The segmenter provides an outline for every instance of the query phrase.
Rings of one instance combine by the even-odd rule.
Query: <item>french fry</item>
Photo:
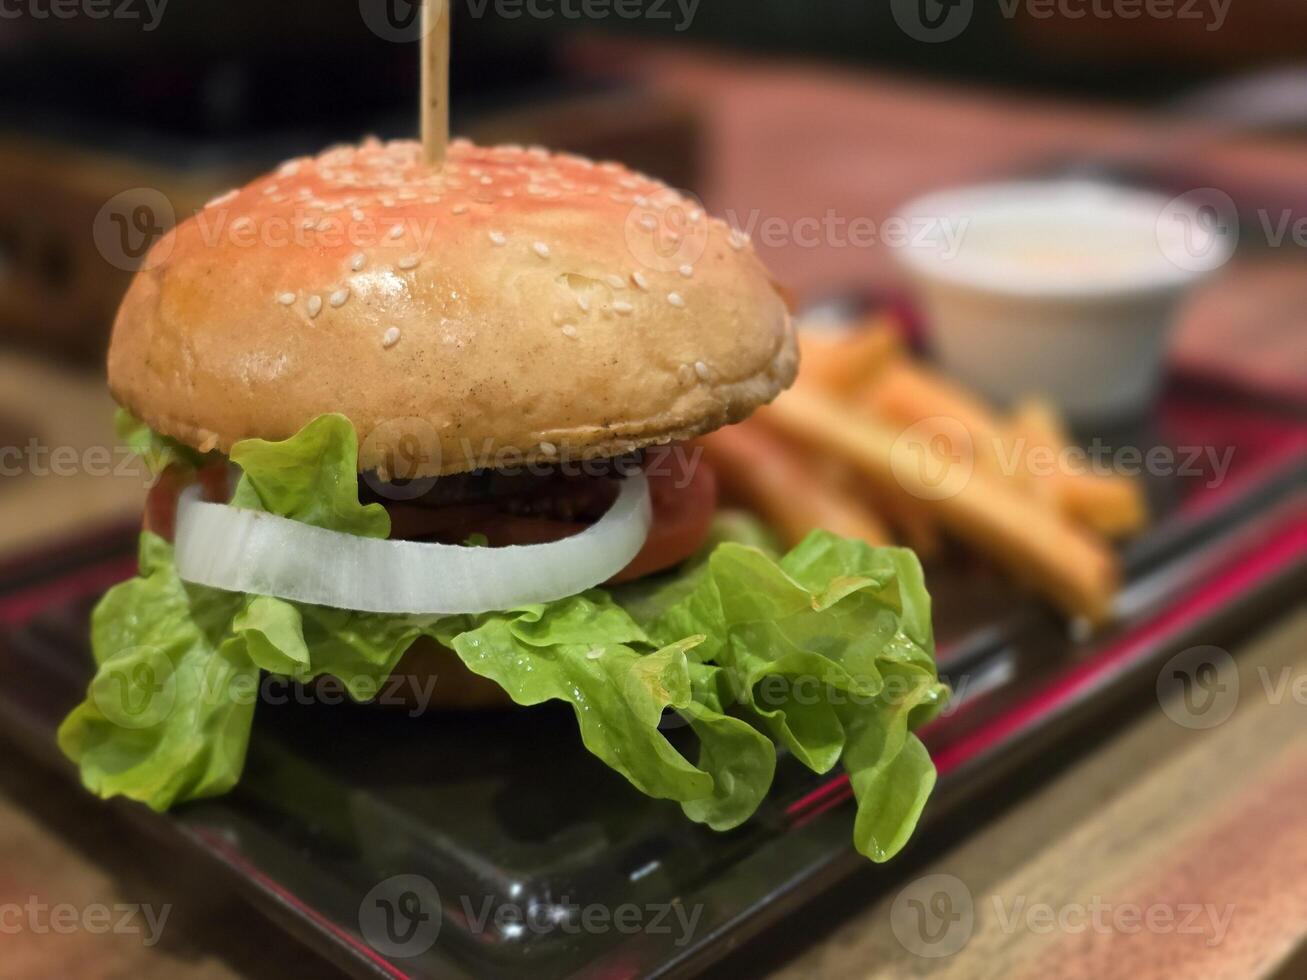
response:
[[[836,394],[847,394],[878,375],[883,368],[901,358],[904,354],[902,342],[887,320],[874,321],[862,329],[829,337],[815,331],[800,331],[799,340],[802,363],[800,383],[813,384]]]
[[[998,469],[997,448],[1000,442],[999,420],[982,401],[960,386],[933,371],[905,358],[887,366],[871,383],[862,386],[857,399],[874,416],[900,427],[921,426],[920,435],[948,439],[951,453],[969,456],[983,465]]]
[[[873,507],[897,533],[899,538],[925,561],[934,557],[941,551],[942,543],[939,525],[931,513],[916,500],[904,493],[890,493],[879,487],[867,484],[867,490]]]
[[[882,516],[887,524],[898,532],[897,536],[924,560],[938,553],[941,545],[938,527],[929,515],[905,494],[886,494],[873,485],[843,458],[808,448],[779,434],[795,452],[800,453],[825,485],[838,487],[852,500],[865,501],[872,512]],[[760,424],[766,425],[765,419],[759,419]]]
[[[1030,496],[1090,529],[1113,538],[1137,532],[1147,522],[1147,510],[1141,489],[1134,480],[1082,472],[1034,472],[1032,451],[1043,453],[1053,460],[1060,458],[1070,442],[1054,407],[1036,399],[1022,405],[1008,422],[999,421],[986,406],[960,387],[926,369],[905,361],[886,367],[874,384],[865,387],[860,401],[877,416],[900,425],[935,426],[935,437],[949,439],[952,454],[966,453],[996,474],[1014,479]],[[932,433],[926,428],[919,433],[925,438]]]
[[[780,535],[788,546],[796,545],[813,530],[818,528],[875,545],[887,545],[890,539],[884,527],[863,504],[834,485],[823,483],[808,467],[802,456],[752,420],[719,430],[698,440],[724,491],[763,517]]]
[[[1118,475],[1103,475],[1087,472],[1069,472],[1059,468],[1044,480],[1059,510],[1069,518],[1109,537],[1127,536],[1140,530],[1148,522],[1148,508],[1142,489],[1136,480]],[[1017,407],[1008,423],[1006,438],[1013,450],[1027,458],[1031,449],[1042,449],[1059,457],[1070,443],[1057,411],[1042,400],[1030,400]]]
[[[768,438],[779,441],[810,470],[823,486],[832,487],[852,505],[859,505],[864,510],[881,518],[889,527],[888,534],[891,539],[902,542],[925,560],[939,553],[941,545],[939,529],[931,516],[904,494],[884,494],[843,459],[813,448],[768,425],[764,417],[755,414],[745,425],[762,429]]]
[[[899,439],[895,428],[862,415],[810,386],[789,391],[761,413],[769,424],[824,451],[842,457],[886,493],[904,493],[916,499],[951,533],[979,549],[1068,612],[1099,624],[1109,617],[1119,573],[1113,554],[1091,536],[1067,524],[1058,514],[1030,505],[1030,500],[1009,484],[976,466],[946,473],[944,485],[930,475],[911,442]]]

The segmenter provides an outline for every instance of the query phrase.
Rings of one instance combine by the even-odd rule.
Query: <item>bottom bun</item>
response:
[[[384,687],[385,695],[382,704],[387,707],[401,707],[411,711],[421,711],[430,708],[446,710],[481,710],[512,707],[515,703],[499,685],[470,671],[455,653],[430,638],[422,637],[405,654],[392,675],[392,682]]]

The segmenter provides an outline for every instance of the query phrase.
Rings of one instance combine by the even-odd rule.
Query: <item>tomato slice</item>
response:
[[[154,533],[171,542],[174,538],[178,502],[181,492],[196,479],[201,484],[203,499],[214,502],[226,502],[229,497],[227,468],[225,464],[219,463],[203,467],[197,472],[178,464],[169,465],[159,476],[148,492],[143,515],[143,530]]]
[[[653,523],[645,545],[629,566],[611,580],[614,584],[634,580],[674,566],[697,552],[709,534],[716,509],[718,493],[716,475],[698,454],[690,460],[685,446],[677,446],[651,452],[646,467],[653,507]]]
[[[634,580],[674,566],[694,554],[708,537],[717,503],[717,479],[710,467],[698,456],[688,460],[686,448],[678,446],[649,452],[645,470],[650,487],[653,521],[644,547],[628,567],[611,580],[613,584]],[[506,513],[490,505],[455,505],[433,508],[401,503],[386,504],[392,520],[392,538],[415,540],[437,540],[459,544],[473,534],[484,535],[491,547],[541,544],[580,534],[587,524],[581,522]]]

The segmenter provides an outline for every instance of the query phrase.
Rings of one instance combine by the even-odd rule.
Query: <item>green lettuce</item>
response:
[[[375,697],[409,646],[428,636],[454,652],[470,671],[499,685],[520,706],[559,701],[571,704],[584,747],[650,797],[677,801],[690,819],[724,831],[752,817],[772,784],[779,745],[816,773],[844,765],[857,801],[854,843],[867,857],[883,862],[903,848],[934,785],[934,767],[914,731],[937,713],[948,695],[935,669],[929,600],[916,557],[907,550],[875,548],[819,532],[779,559],[766,536],[745,520],[731,516],[720,524],[709,549],[675,573],[608,591],[597,589],[556,602],[483,615],[403,616],[357,613],[189,585],[178,579],[169,543],[147,532],[141,537],[140,576],[109,591],[92,616],[92,641],[97,671],[85,699],[61,725],[59,746],[80,767],[85,786],[103,797],[123,795],[159,810],[229,791],[241,777],[262,675],[273,674],[306,683],[323,676],[335,678],[359,701]],[[284,442],[245,441],[232,448],[231,459],[243,470],[234,503],[347,533],[383,538],[391,531],[385,508],[358,502],[357,439],[347,418],[327,414]],[[670,728],[687,728],[698,745],[693,762],[667,737]],[[144,451],[161,444],[136,432]]]
[[[169,465],[175,463],[189,469],[199,468],[210,457],[217,458],[217,454],[207,454],[201,453],[173,439],[159,435],[125,409],[118,408],[115,415],[115,429],[119,442],[144,460],[152,473],[159,474]]]

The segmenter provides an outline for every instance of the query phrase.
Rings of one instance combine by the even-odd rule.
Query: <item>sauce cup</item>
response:
[[[1076,423],[1112,423],[1146,414],[1159,387],[1170,324],[1185,293],[1229,260],[1237,238],[1237,219],[1229,199],[1218,192],[1196,192],[1177,198],[1095,182],[1069,180],[1004,183],[941,191],[914,200],[901,209],[898,220],[909,230],[895,250],[922,299],[929,341],[946,371],[1005,404],[1030,394],[1050,398]]]

